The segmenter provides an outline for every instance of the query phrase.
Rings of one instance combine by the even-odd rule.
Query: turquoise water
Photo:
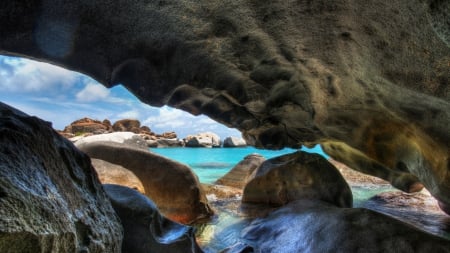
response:
[[[150,150],[153,152],[188,165],[198,176],[201,183],[213,183],[219,178],[224,175],[246,156],[253,153],[257,153],[263,156],[267,159],[278,156],[291,153],[297,151],[296,149],[292,149],[286,148],[282,150],[267,150],[257,149],[253,147],[233,148],[192,148],[181,147],[177,148],[151,148]],[[318,145],[312,149],[302,148],[301,150],[308,152],[321,154],[326,157],[328,157]]]

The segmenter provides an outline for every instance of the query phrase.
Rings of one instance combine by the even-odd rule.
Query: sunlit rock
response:
[[[99,179],[102,184],[113,184],[125,186],[136,190],[141,193],[145,193],[144,187],[139,179],[134,173],[126,169],[122,166],[115,164],[110,163],[106,161],[93,158],[92,157],[91,162],[94,168],[98,175]]]
[[[105,133],[112,129],[110,129],[107,125],[103,124],[103,122],[96,120],[95,120],[88,118],[84,118],[74,121],[64,128],[63,132],[66,133],[71,133],[78,136],[78,135],[82,135],[92,133],[98,134]]]
[[[111,133],[94,135],[73,139],[75,144],[79,146],[86,144],[98,142],[112,142],[130,145],[144,150],[148,150],[147,143],[141,136],[132,132],[115,132]]]
[[[203,133],[199,133],[195,135],[190,135],[185,138],[185,146],[188,147],[210,147],[208,148],[215,147],[219,147],[221,146],[221,142],[220,138],[217,134],[210,132],[207,132]]]
[[[243,189],[246,184],[253,178],[254,172],[266,159],[262,156],[258,154],[249,154],[241,161],[236,165],[226,174],[217,180],[215,183],[221,185],[229,186],[241,189]]]
[[[229,137],[225,138],[224,142],[223,143],[223,147],[243,147],[247,146],[247,144],[244,139],[231,136],[233,137]]]
[[[319,200],[330,203],[340,207],[351,207],[353,202],[351,190],[346,182],[337,169],[324,158],[317,154],[312,154],[301,151],[269,159],[263,162],[255,172],[254,178],[248,182],[244,189],[242,200],[245,203],[256,203],[273,205],[277,206],[284,205],[290,202],[301,199],[312,199]]]
[[[129,188],[117,185],[108,184],[103,186],[111,202],[112,206],[119,216],[124,229],[124,236],[122,246],[122,252],[127,253],[169,252],[172,253],[199,253],[203,252],[198,245],[195,239],[194,229],[167,219],[161,215],[153,202],[145,196],[134,190]]]
[[[140,133],[141,129],[141,124],[139,120],[133,119],[124,119],[116,121],[112,126],[112,128],[114,131],[121,132],[132,132],[137,134]],[[143,129],[146,130],[148,129]]]
[[[190,168],[182,164],[142,149],[127,145],[114,142],[89,142],[76,146],[92,158],[100,159],[115,164],[120,165],[134,173],[142,183],[145,191],[145,195],[155,202],[162,214],[168,218],[181,223],[186,224],[209,218],[213,213],[208,204],[205,193],[199,182],[197,177]]]
[[[53,130],[48,122],[27,115],[0,102],[0,252],[98,252],[120,252],[122,237],[122,226],[99,182],[87,156],[75,148],[71,142],[62,137]]]

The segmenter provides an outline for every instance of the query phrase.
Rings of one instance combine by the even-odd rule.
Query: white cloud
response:
[[[119,119],[139,119],[140,117],[140,112],[136,110],[129,110],[131,111],[126,111],[118,114],[117,117]]]
[[[163,129],[172,130],[176,128],[181,127],[184,125],[188,125],[195,117],[189,114],[185,113],[180,110],[170,108],[165,106],[159,109],[159,115],[149,117],[143,121],[143,124],[158,128]]]
[[[105,100],[109,96],[110,92],[107,88],[100,84],[92,82],[90,82],[86,84],[86,85],[83,89],[76,94],[76,97],[77,101],[82,102],[93,102],[101,100]]]
[[[31,92],[53,90],[56,88],[64,90],[74,86],[81,74],[74,72],[49,64],[41,62],[33,61],[26,59],[1,56],[0,61],[0,68],[2,69],[0,72],[0,89],[15,92],[19,91],[22,92]]]

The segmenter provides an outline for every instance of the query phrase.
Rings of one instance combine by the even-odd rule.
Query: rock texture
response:
[[[66,128],[62,131],[65,133],[71,133],[77,135],[88,133],[98,134],[105,133],[111,130],[109,126],[100,121],[91,119],[89,118],[83,118],[73,122],[69,125],[65,127]]]
[[[249,154],[241,161],[235,166],[226,174],[215,182],[216,184],[234,187],[236,188],[243,189],[244,187],[252,178],[253,173],[266,159],[262,156],[258,154]]]
[[[226,137],[223,143],[223,147],[243,147],[247,146],[247,144],[244,139],[236,137]]]
[[[0,53],[24,56],[46,61],[88,74],[108,87],[122,84],[144,102],[156,106],[169,105],[197,115],[202,113],[228,126],[240,129],[248,144],[270,148],[297,147],[306,143],[325,143],[326,151],[334,158],[364,172],[382,177],[404,191],[418,191],[421,183],[449,210],[450,202],[449,143],[450,107],[449,62],[450,56],[448,19],[450,11],[448,1],[432,0],[390,1],[378,0],[362,1],[340,0],[259,1],[249,0],[223,1],[96,1],[43,1],[3,1],[0,10]]]
[[[87,156],[79,151],[67,140],[60,136],[52,129],[50,124],[35,117],[31,117],[0,102],[0,252],[120,252],[122,237],[122,226],[99,182]]]
[[[210,217],[213,213],[209,206],[205,195],[196,175],[187,166],[147,151],[131,146],[114,142],[93,142],[76,146],[92,158],[104,160],[114,164],[120,165],[134,173],[142,183],[147,196],[155,202],[162,214],[172,220],[186,224]]]
[[[221,142],[220,138],[217,134],[210,132],[207,132],[203,133],[199,133],[195,135],[190,135],[185,138],[185,146],[188,147],[210,147],[208,148],[215,147],[219,147],[221,146]]]
[[[203,252],[197,244],[195,237],[194,229],[169,220],[161,215],[153,202],[145,196],[134,190],[123,186],[107,184],[104,188],[110,199],[113,207],[117,213],[121,220],[124,228],[124,237],[121,252],[126,253],[170,252],[171,253],[199,253]]]
[[[327,202],[339,207],[352,207],[353,200],[350,188],[336,168],[320,155],[307,153],[302,151],[269,159],[262,163],[255,172],[254,178],[248,182],[244,189],[242,200],[245,203],[259,203],[280,206],[299,199],[313,199]]]
[[[123,144],[127,144],[144,150],[148,149],[146,140],[139,135],[132,132],[115,132],[113,133],[101,134],[84,137],[75,139],[70,139],[78,146],[85,144],[105,141],[119,143]]]
[[[139,179],[134,173],[126,169],[122,166],[110,163],[103,160],[95,159],[91,159],[91,162],[94,168],[98,175],[99,180],[103,184],[114,184],[128,187],[136,190],[141,193],[145,193],[144,187]]]
[[[127,132],[132,132],[137,134],[140,133],[141,129],[141,124],[139,120],[133,119],[124,119],[116,121],[112,126],[112,128],[114,131]],[[145,128],[144,128],[144,130],[150,130]]]
[[[377,252],[398,253],[421,252],[450,252],[450,241],[421,231],[407,224],[382,214],[370,210],[359,208],[338,208],[332,205],[312,200],[300,200],[286,205],[273,212],[266,217],[254,220],[242,233],[243,241],[224,252],[229,253],[261,252],[274,253],[278,252],[289,253],[303,252],[318,253],[329,253],[364,252],[373,253]]]

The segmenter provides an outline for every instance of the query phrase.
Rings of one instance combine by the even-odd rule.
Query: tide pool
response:
[[[267,159],[286,154],[292,153],[299,150],[287,148],[280,150],[269,150],[257,149],[253,147],[233,148],[194,148],[178,147],[176,148],[151,148],[150,151],[187,165],[198,175],[200,182],[205,183],[212,183],[224,175],[230,170],[246,156],[253,153],[258,153]],[[318,145],[313,148],[302,148],[303,151],[313,153],[317,153],[327,158],[329,158]]]

